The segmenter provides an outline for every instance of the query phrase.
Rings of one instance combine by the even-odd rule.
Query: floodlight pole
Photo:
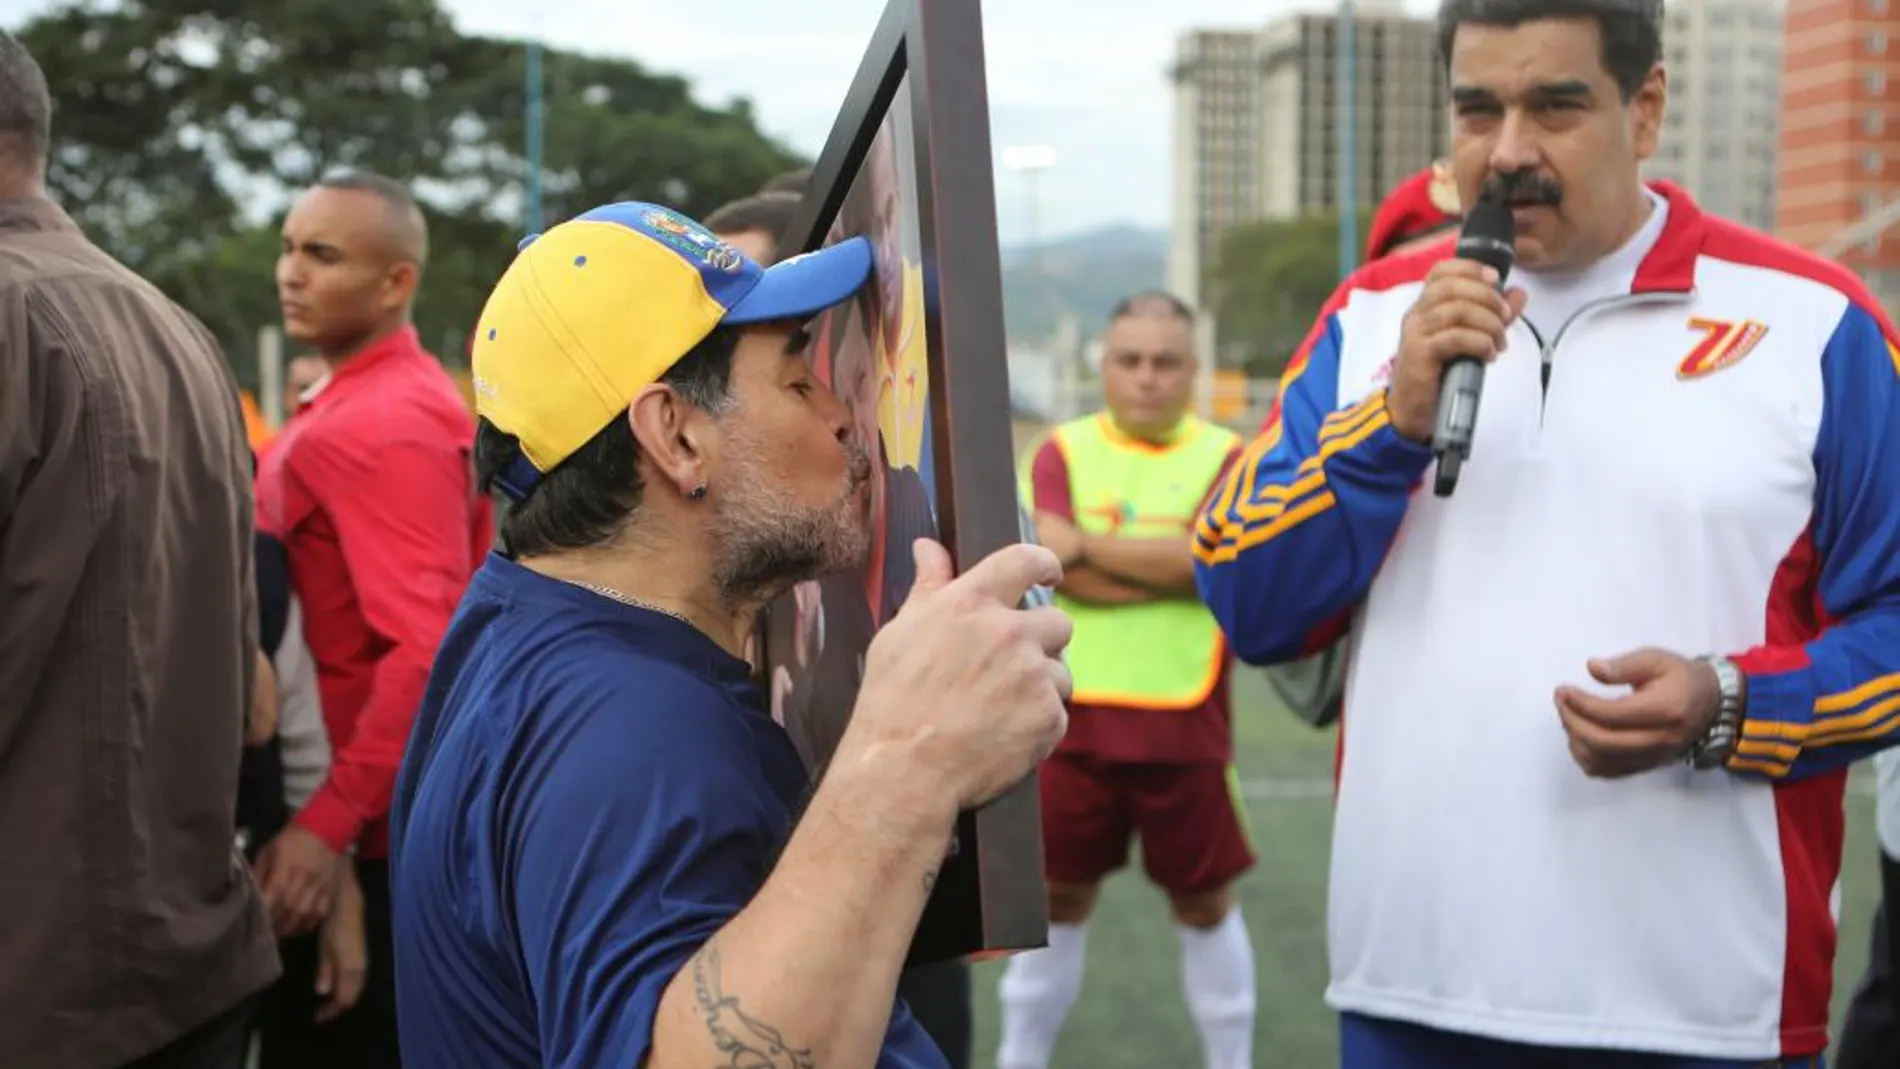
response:
[[[1336,31],[1335,88],[1337,110],[1338,150],[1337,172],[1338,178],[1338,256],[1342,278],[1356,269],[1359,244],[1357,234],[1356,123],[1356,18],[1354,0],[1339,0]]]
[[[525,61],[525,155],[528,166],[527,217],[527,233],[540,233],[544,225],[544,213],[542,179],[544,167],[544,80],[542,70],[542,45],[537,39],[527,42]]]

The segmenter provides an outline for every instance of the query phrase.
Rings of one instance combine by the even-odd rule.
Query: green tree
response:
[[[1338,251],[1338,217],[1332,212],[1279,220],[1261,221],[1232,228],[1226,233],[1206,277],[1206,291],[1217,317],[1217,349],[1225,365],[1242,367],[1254,378],[1277,378],[1313,325],[1316,317],[1341,280]],[[1370,221],[1370,212],[1362,215],[1358,232],[1363,236]]]
[[[56,103],[51,192],[97,242],[203,319],[223,343],[243,381],[252,378],[256,329],[277,317],[272,275],[280,214],[288,195],[339,169],[371,169],[409,182],[424,205],[431,232],[431,259],[418,297],[416,319],[424,340],[453,363],[491,285],[510,260],[524,225],[530,163],[524,157],[524,49],[521,43],[462,34],[434,0],[127,0],[112,5],[73,0],[27,23],[18,33],[49,75]],[[805,161],[760,133],[747,102],[713,108],[695,101],[684,79],[649,72],[632,61],[545,50],[544,188],[550,221],[614,199],[656,199],[697,214],[751,191],[773,174]]]
[[[740,100],[718,110],[694,102],[687,82],[679,77],[653,75],[626,61],[552,52],[543,57],[546,94],[544,121],[548,166],[543,177],[545,207],[550,221],[571,216],[599,204],[623,200],[663,202],[697,218],[727,202],[754,192],[767,178],[807,162],[759,134],[749,101]],[[484,41],[493,58],[481,96],[489,108],[490,138],[503,145],[518,146],[524,142],[524,52],[512,43]]]

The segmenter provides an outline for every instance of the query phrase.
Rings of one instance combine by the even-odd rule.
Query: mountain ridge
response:
[[[1097,333],[1115,304],[1132,293],[1165,287],[1169,238],[1165,231],[1128,224],[1111,224],[1049,239],[1034,246],[1017,245],[999,249],[1008,333],[1014,338],[1035,339],[1051,337],[1064,314],[1075,315],[1085,336]]]

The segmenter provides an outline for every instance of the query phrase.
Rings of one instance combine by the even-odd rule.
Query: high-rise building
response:
[[[1259,79],[1257,51],[1258,32],[1251,30],[1193,30],[1178,38],[1175,62],[1170,72],[1175,88],[1173,199],[1169,287],[1191,302],[1198,303],[1202,265],[1217,252],[1219,238],[1229,227],[1258,217],[1259,180],[1255,170]]]
[[[1662,137],[1645,173],[1683,185],[1707,211],[1764,230],[1774,230],[1777,136],[1779,123],[1783,12],[1779,0],[1700,0],[1667,5],[1664,39],[1669,98]]]
[[[1900,85],[1900,29],[1900,13],[1889,0],[1787,0],[1782,80],[1777,225],[1781,236],[1804,247],[1825,251],[1860,273],[1890,310],[1900,304],[1900,233],[1871,234],[1845,247],[1838,247],[1840,235],[1900,197]]]
[[[1449,144],[1448,85],[1432,20],[1405,16],[1394,5],[1361,7],[1354,25],[1355,185],[1358,206],[1375,204],[1398,183],[1446,153]],[[1332,15],[1296,15],[1277,20],[1262,31],[1259,147],[1262,215],[1274,219],[1336,208],[1339,198],[1340,121],[1335,91],[1339,20]]]
[[[1180,37],[1172,73],[1176,101],[1173,224],[1169,285],[1184,296],[1197,295],[1202,272],[1218,253],[1223,233],[1237,224],[1331,209],[1337,204],[1338,113],[1334,90],[1337,18],[1329,15],[1297,15],[1279,19],[1259,30],[1194,30]],[[1357,141],[1355,171],[1359,205],[1371,205],[1404,178],[1444,154],[1448,141],[1446,81],[1431,20],[1404,16],[1397,0],[1361,0],[1355,24]]]

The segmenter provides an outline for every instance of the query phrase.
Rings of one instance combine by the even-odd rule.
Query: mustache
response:
[[[1484,182],[1479,193],[1479,200],[1512,205],[1557,206],[1561,202],[1563,191],[1559,182],[1532,169],[1491,174]]]

